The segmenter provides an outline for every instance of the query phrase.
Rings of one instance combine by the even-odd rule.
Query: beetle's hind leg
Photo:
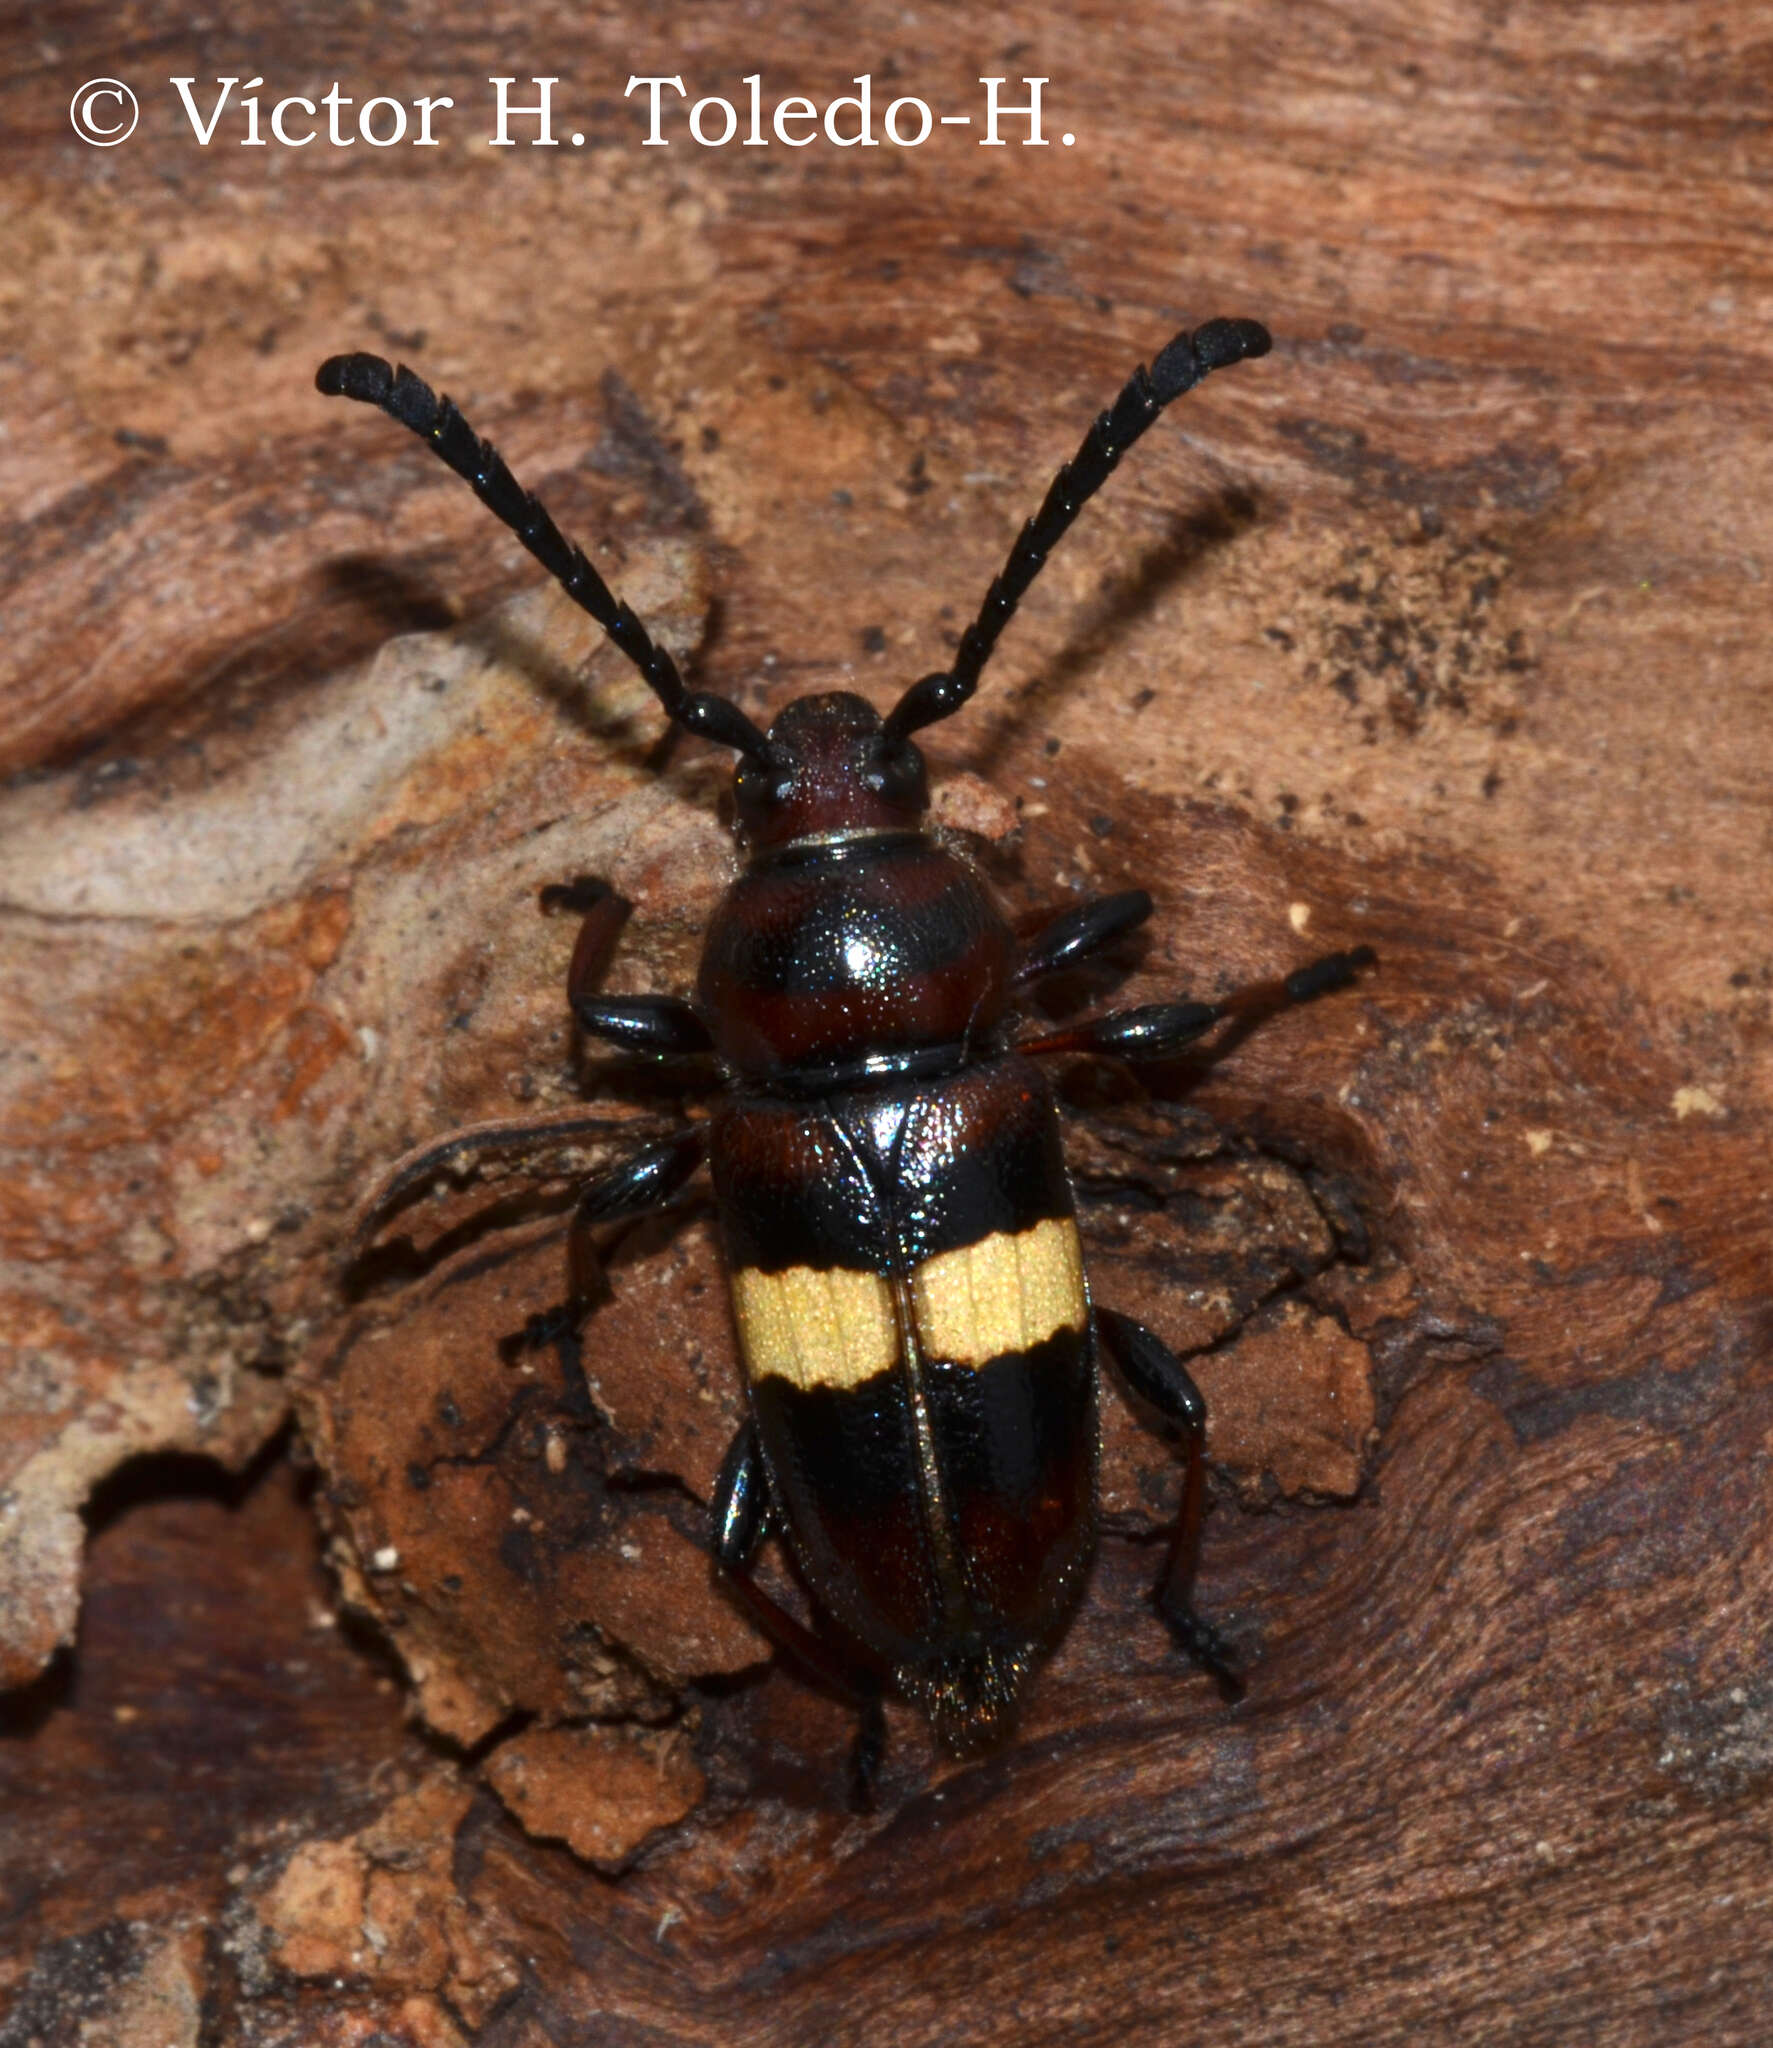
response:
[[[880,1688],[830,1644],[805,1627],[757,1584],[753,1574],[758,1551],[777,1524],[752,1424],[748,1419],[736,1432],[717,1479],[711,1504],[711,1546],[717,1564],[749,1617],[810,1680],[853,1704],[860,1719],[850,1761],[851,1806],[858,1811],[872,1810],[875,1783],[885,1752],[885,1719]]]
[[[1238,1698],[1244,1689],[1226,1639],[1194,1608],[1193,1591],[1198,1566],[1205,1499],[1204,1443],[1207,1412],[1204,1398],[1183,1364],[1153,1332],[1124,1315],[1100,1307],[1092,1313],[1097,1333],[1129,1388],[1174,1428],[1183,1443],[1184,1475],[1181,1504],[1165,1572],[1155,1591],[1155,1603],[1183,1651],[1214,1676],[1226,1698]]]

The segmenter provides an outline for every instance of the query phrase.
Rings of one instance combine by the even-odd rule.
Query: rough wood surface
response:
[[[1034,7],[1005,22],[886,10],[468,12],[452,1],[399,19],[246,5],[213,24],[45,8],[0,30],[6,633],[0,652],[0,1092],[0,1684],[0,2042],[974,2042],[1762,2041],[1769,1857],[1773,1024],[1766,578],[1773,551],[1772,44],[1749,5]],[[1176,1662],[1146,1602],[1174,1473],[1117,1399],[1105,1417],[1105,1541],[1092,1592],[1005,1753],[955,1767],[899,1712],[877,1816],[843,1810],[844,1712],[775,1669],[708,1579],[697,1530],[737,1397],[706,1205],[624,1238],[582,1354],[497,1348],[559,1290],[559,1190],[677,1105],[573,1045],[560,992],[571,930],[534,913],[539,884],[604,871],[637,904],[610,986],[683,988],[727,858],[709,749],[659,745],[651,700],[423,449],[311,392],[323,354],[379,346],[448,386],[704,678],[762,714],[807,687],[892,692],[939,661],[1088,413],[1179,325],[1225,311],[1267,319],[1277,351],[1183,400],[1063,548],[963,720],[930,736],[944,803],[1018,909],[1142,883],[1160,906],[1125,999],[1211,989],[1364,938],[1380,977],[1138,1090],[1077,1076],[1071,1140],[1096,1291],[1193,1350],[1215,1411],[1205,1589],[1253,1665],[1236,1710]],[[893,91],[974,107],[980,73],[1047,75],[1049,150],[984,150],[950,130],[920,151],[642,149],[630,73],[828,100],[890,70]],[[271,93],[451,94],[465,114],[438,151],[199,149],[163,80],[262,74]],[[355,1202],[400,1151],[454,1125],[583,1108],[533,1180],[492,1159],[414,1205],[340,1286]],[[488,75],[554,72],[576,150],[486,150]],[[107,153],[72,139],[69,95],[102,74],[141,91],[142,129]]]

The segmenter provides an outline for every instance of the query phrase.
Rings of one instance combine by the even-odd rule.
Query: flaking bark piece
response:
[[[703,1544],[704,1502],[670,1464],[686,1443],[705,1467],[736,1423],[736,1382],[699,1385],[679,1335],[684,1308],[675,1293],[617,1263],[613,1298],[587,1326],[584,1339],[500,1349],[558,1297],[566,1273],[562,1226],[552,1223],[469,1247],[422,1282],[359,1312],[323,1369],[302,1387],[303,1416],[328,1482],[325,1510],[349,1596],[386,1631],[414,1679],[420,1713],[443,1734],[472,1745],[515,1711],[553,1721],[620,1713],[655,1719],[690,1678],[741,1669],[768,1654],[718,1588]],[[627,1439],[593,1398],[597,1361],[632,1355],[656,1393],[653,1430]],[[708,1287],[699,1303],[711,1351],[723,1344],[724,1295]]]
[[[0,1145],[8,1160],[0,1223],[0,1688],[28,1683],[74,1634],[83,1538],[79,1513],[95,1487],[129,1458],[191,1452],[239,1469],[287,1420],[284,1372],[312,1344],[323,1353],[346,1309],[337,1278],[352,1196],[420,1135],[572,1095],[571,1026],[560,989],[572,933],[535,910],[539,885],[600,864],[630,897],[654,897],[664,952],[720,885],[717,859],[685,870],[659,850],[660,815],[676,801],[644,756],[656,723],[646,691],[562,597],[533,592],[472,628],[393,641],[368,663],[239,709],[225,691],[191,700],[179,725],[137,735],[116,776],[77,766],[17,783],[0,795],[0,934],[12,972],[0,987]],[[680,645],[701,615],[695,556],[678,548],[633,564],[632,588]]]
[[[704,1780],[683,1730],[653,1731],[623,1725],[530,1731],[498,1747],[486,1765],[487,1780],[527,1832],[543,1839],[564,1841],[575,1855],[610,1876],[620,1873],[651,1836],[692,1813],[704,1793]]]

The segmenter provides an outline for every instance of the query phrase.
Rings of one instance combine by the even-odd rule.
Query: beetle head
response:
[[[917,828],[929,803],[927,770],[919,749],[907,738],[890,735],[875,709],[854,693],[838,692],[801,697],[785,707],[770,729],[764,758],[742,757],[733,781],[739,836],[749,850],[758,851],[829,833]]]

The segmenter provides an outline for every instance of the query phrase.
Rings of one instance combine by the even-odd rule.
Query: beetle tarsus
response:
[[[497,1344],[501,1361],[508,1366],[516,1364],[525,1356],[559,1344],[574,1333],[589,1304],[574,1300],[531,1314],[521,1330],[501,1338]]]
[[[597,876],[581,875],[566,883],[545,884],[539,892],[539,903],[544,916],[563,911],[584,915],[610,901],[621,901],[609,882]]]
[[[1244,1696],[1246,1687],[1231,1644],[1223,1633],[1189,1606],[1179,1604],[1170,1598],[1166,1587],[1160,1587],[1153,1601],[1181,1650],[1215,1680],[1223,1698],[1232,1703]]]
[[[1353,984],[1359,970],[1377,965],[1377,955],[1370,945],[1362,945],[1348,951],[1329,955],[1287,976],[1283,985],[1287,1004],[1299,1004]]]

